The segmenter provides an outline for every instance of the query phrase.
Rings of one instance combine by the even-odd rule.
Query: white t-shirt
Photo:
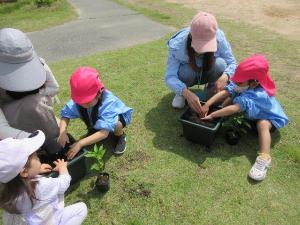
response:
[[[64,197],[63,195],[70,185],[71,177],[69,174],[63,174],[55,178],[50,178],[39,176],[35,179],[39,182],[36,186],[35,192],[36,198],[39,200],[34,200],[34,204],[33,208],[30,200],[27,195],[25,196],[20,196],[17,201],[17,207],[21,214],[19,215],[14,214],[10,214],[6,212],[3,213],[3,221],[4,225],[35,225],[39,224],[48,225],[59,225],[61,219],[62,213],[64,206]]]

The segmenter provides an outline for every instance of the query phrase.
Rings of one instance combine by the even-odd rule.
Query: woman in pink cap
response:
[[[232,53],[230,45],[227,41],[223,31],[218,29],[217,22],[214,16],[205,12],[200,12],[194,16],[190,27],[181,30],[173,36],[171,38],[168,42],[169,52],[165,77],[165,81],[168,87],[176,94],[171,105],[175,108],[184,108],[186,99],[188,103],[197,113],[202,113],[202,110],[198,96],[187,88],[197,84],[207,84],[207,97],[210,97],[212,94],[221,90],[226,86],[236,67],[236,61]]]
[[[61,111],[60,133],[59,135],[58,142],[64,147],[69,141],[67,133],[67,128],[70,119],[81,118],[87,127],[89,135],[72,144],[67,154],[68,158],[71,159],[78,153],[81,148],[98,142],[107,138],[110,132],[115,136],[117,143],[113,153],[118,154],[122,154],[126,149],[126,136],[123,130],[123,128],[130,124],[133,110],[125,105],[122,101],[105,88],[103,83],[99,80],[99,75],[96,69],[88,67],[79,67],[72,75],[70,79],[71,93],[71,99],[64,107]]]
[[[275,84],[269,73],[269,65],[266,58],[261,55],[253,55],[240,63],[231,79],[234,82],[227,85],[224,90],[218,93],[208,100],[202,108],[205,114],[208,112],[210,106],[229,97],[232,99],[233,104],[229,105],[204,117],[203,120],[209,120],[220,117],[228,116],[238,112],[243,112],[247,118],[256,122],[259,140],[259,155],[256,160],[249,173],[249,177],[255,180],[260,181],[266,177],[267,170],[270,166],[271,162],[270,150],[271,142],[271,132],[278,128],[282,128],[288,123],[288,119],[279,103],[275,98]]]

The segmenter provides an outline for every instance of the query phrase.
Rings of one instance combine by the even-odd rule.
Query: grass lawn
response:
[[[240,60],[255,52],[265,53],[270,60],[272,73],[278,88],[277,97],[285,109],[291,121],[289,125],[273,136],[273,163],[266,180],[256,184],[247,180],[247,174],[255,159],[258,147],[256,135],[245,136],[239,145],[232,147],[225,144],[222,131],[212,147],[212,152],[206,152],[202,146],[190,143],[182,137],[181,126],[176,119],[183,111],[174,111],[170,105],[173,96],[163,83],[167,51],[166,44],[167,37],[162,40],[126,49],[98,54],[90,57],[54,64],[52,67],[61,84],[67,84],[69,75],[77,66],[88,65],[95,67],[101,71],[101,76],[107,87],[135,110],[133,122],[128,129],[128,150],[122,157],[107,156],[107,170],[111,173],[112,181],[111,190],[105,195],[98,195],[91,186],[95,177],[89,176],[72,190],[67,197],[67,202],[85,201],[89,208],[89,216],[84,224],[298,224],[300,219],[299,200],[299,160],[299,110],[296,105],[300,102],[297,94],[299,79],[296,63],[299,59],[299,54],[291,54],[300,42],[286,40],[277,35],[258,28],[229,21],[220,21],[220,25],[225,31],[232,45],[236,57]],[[178,20],[171,19],[172,9],[176,10],[176,6],[169,4],[169,14],[163,16],[166,12],[150,11],[161,8],[158,1],[150,1],[156,6],[146,8],[147,14],[155,19],[165,18],[166,22],[178,26],[173,22],[182,19],[181,14],[174,14]],[[62,85],[60,96],[63,103],[68,99],[69,91],[67,85]],[[73,132],[78,135],[83,131],[82,124],[78,120],[72,127]],[[195,12],[187,8],[186,15],[187,21],[181,21],[185,25]],[[143,11],[136,3],[134,8]]]
[[[61,24],[76,18],[77,15],[71,5],[67,3],[67,0],[57,0],[50,6],[38,7],[35,5],[33,0],[19,0],[14,3],[0,3],[0,28],[9,27],[16,28],[21,30],[25,32],[34,31],[44,29],[53,26]]]
[[[66,197],[66,205],[82,200],[88,205],[89,213],[84,224],[118,224],[122,225],[165,224],[299,224],[300,220],[299,193],[300,179],[300,133],[300,121],[298,105],[300,101],[300,97],[298,92],[300,55],[297,51],[300,41],[291,41],[259,28],[231,21],[219,21],[220,26],[225,32],[232,45],[234,53],[239,61],[253,53],[259,52],[267,55],[271,65],[271,73],[277,85],[277,96],[290,119],[290,125],[274,134],[272,151],[273,157],[272,167],[269,171],[266,180],[260,183],[253,183],[247,179],[247,174],[255,159],[258,147],[257,138],[254,134],[245,135],[238,146],[226,145],[222,129],[209,153],[200,145],[189,142],[182,137],[181,124],[176,120],[183,111],[176,111],[170,107],[173,95],[164,83],[164,76],[167,53],[166,41],[171,34],[160,40],[125,49],[101,53],[91,56],[52,64],[51,67],[60,84],[59,98],[64,104],[69,98],[68,76],[79,66],[91,66],[98,69],[107,88],[135,110],[132,123],[127,129],[128,143],[127,150],[123,156],[116,157],[107,152],[106,157],[106,170],[111,174],[111,190],[103,196],[92,188],[95,177],[91,171],[80,183],[74,185]],[[135,8],[157,20],[178,27],[188,23],[194,13],[192,9],[180,8],[181,12],[176,14],[178,5],[164,3],[160,1],[151,1],[151,4],[147,3],[147,10],[143,9],[145,1],[132,1]],[[84,131],[84,125],[79,121],[71,121],[70,132],[78,138]],[[62,105],[55,105],[57,115]]]

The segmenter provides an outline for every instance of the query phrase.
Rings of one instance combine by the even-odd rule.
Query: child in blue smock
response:
[[[122,129],[130,123],[133,110],[125,105],[121,100],[112,94],[109,90],[105,89],[104,84],[100,81],[98,72],[94,68],[86,67],[79,67],[72,75],[70,79],[71,95],[71,100],[65,105],[61,111],[60,133],[57,141],[64,147],[69,141],[67,133],[67,128],[70,119],[81,118],[87,127],[89,133],[86,137],[81,139],[73,144],[67,154],[68,159],[72,159],[77,154],[81,148],[98,142],[108,137],[109,133],[113,133],[117,139],[117,143],[113,153],[118,154],[122,154],[126,149],[126,136]]]
[[[210,114],[205,116],[202,120],[208,120],[220,117],[228,116],[241,111],[245,113],[245,116],[249,119],[256,121],[260,146],[259,155],[256,160],[249,173],[249,177],[255,180],[260,181],[266,177],[267,170],[270,166],[271,162],[270,150],[271,142],[271,136],[270,131],[276,128],[282,128],[288,123],[288,119],[279,103],[274,97],[275,91],[275,84],[270,75],[269,74],[269,66],[265,57],[261,55],[253,55],[240,63],[231,79],[234,82],[227,85],[224,90],[213,96],[203,107],[204,114],[208,112],[209,107],[215,103],[227,98],[231,97],[233,102],[234,103]]]

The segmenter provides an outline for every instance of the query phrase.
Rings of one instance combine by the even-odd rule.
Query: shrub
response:
[[[37,6],[38,7],[49,6],[53,5],[51,4],[56,0],[34,0],[34,1]]]

